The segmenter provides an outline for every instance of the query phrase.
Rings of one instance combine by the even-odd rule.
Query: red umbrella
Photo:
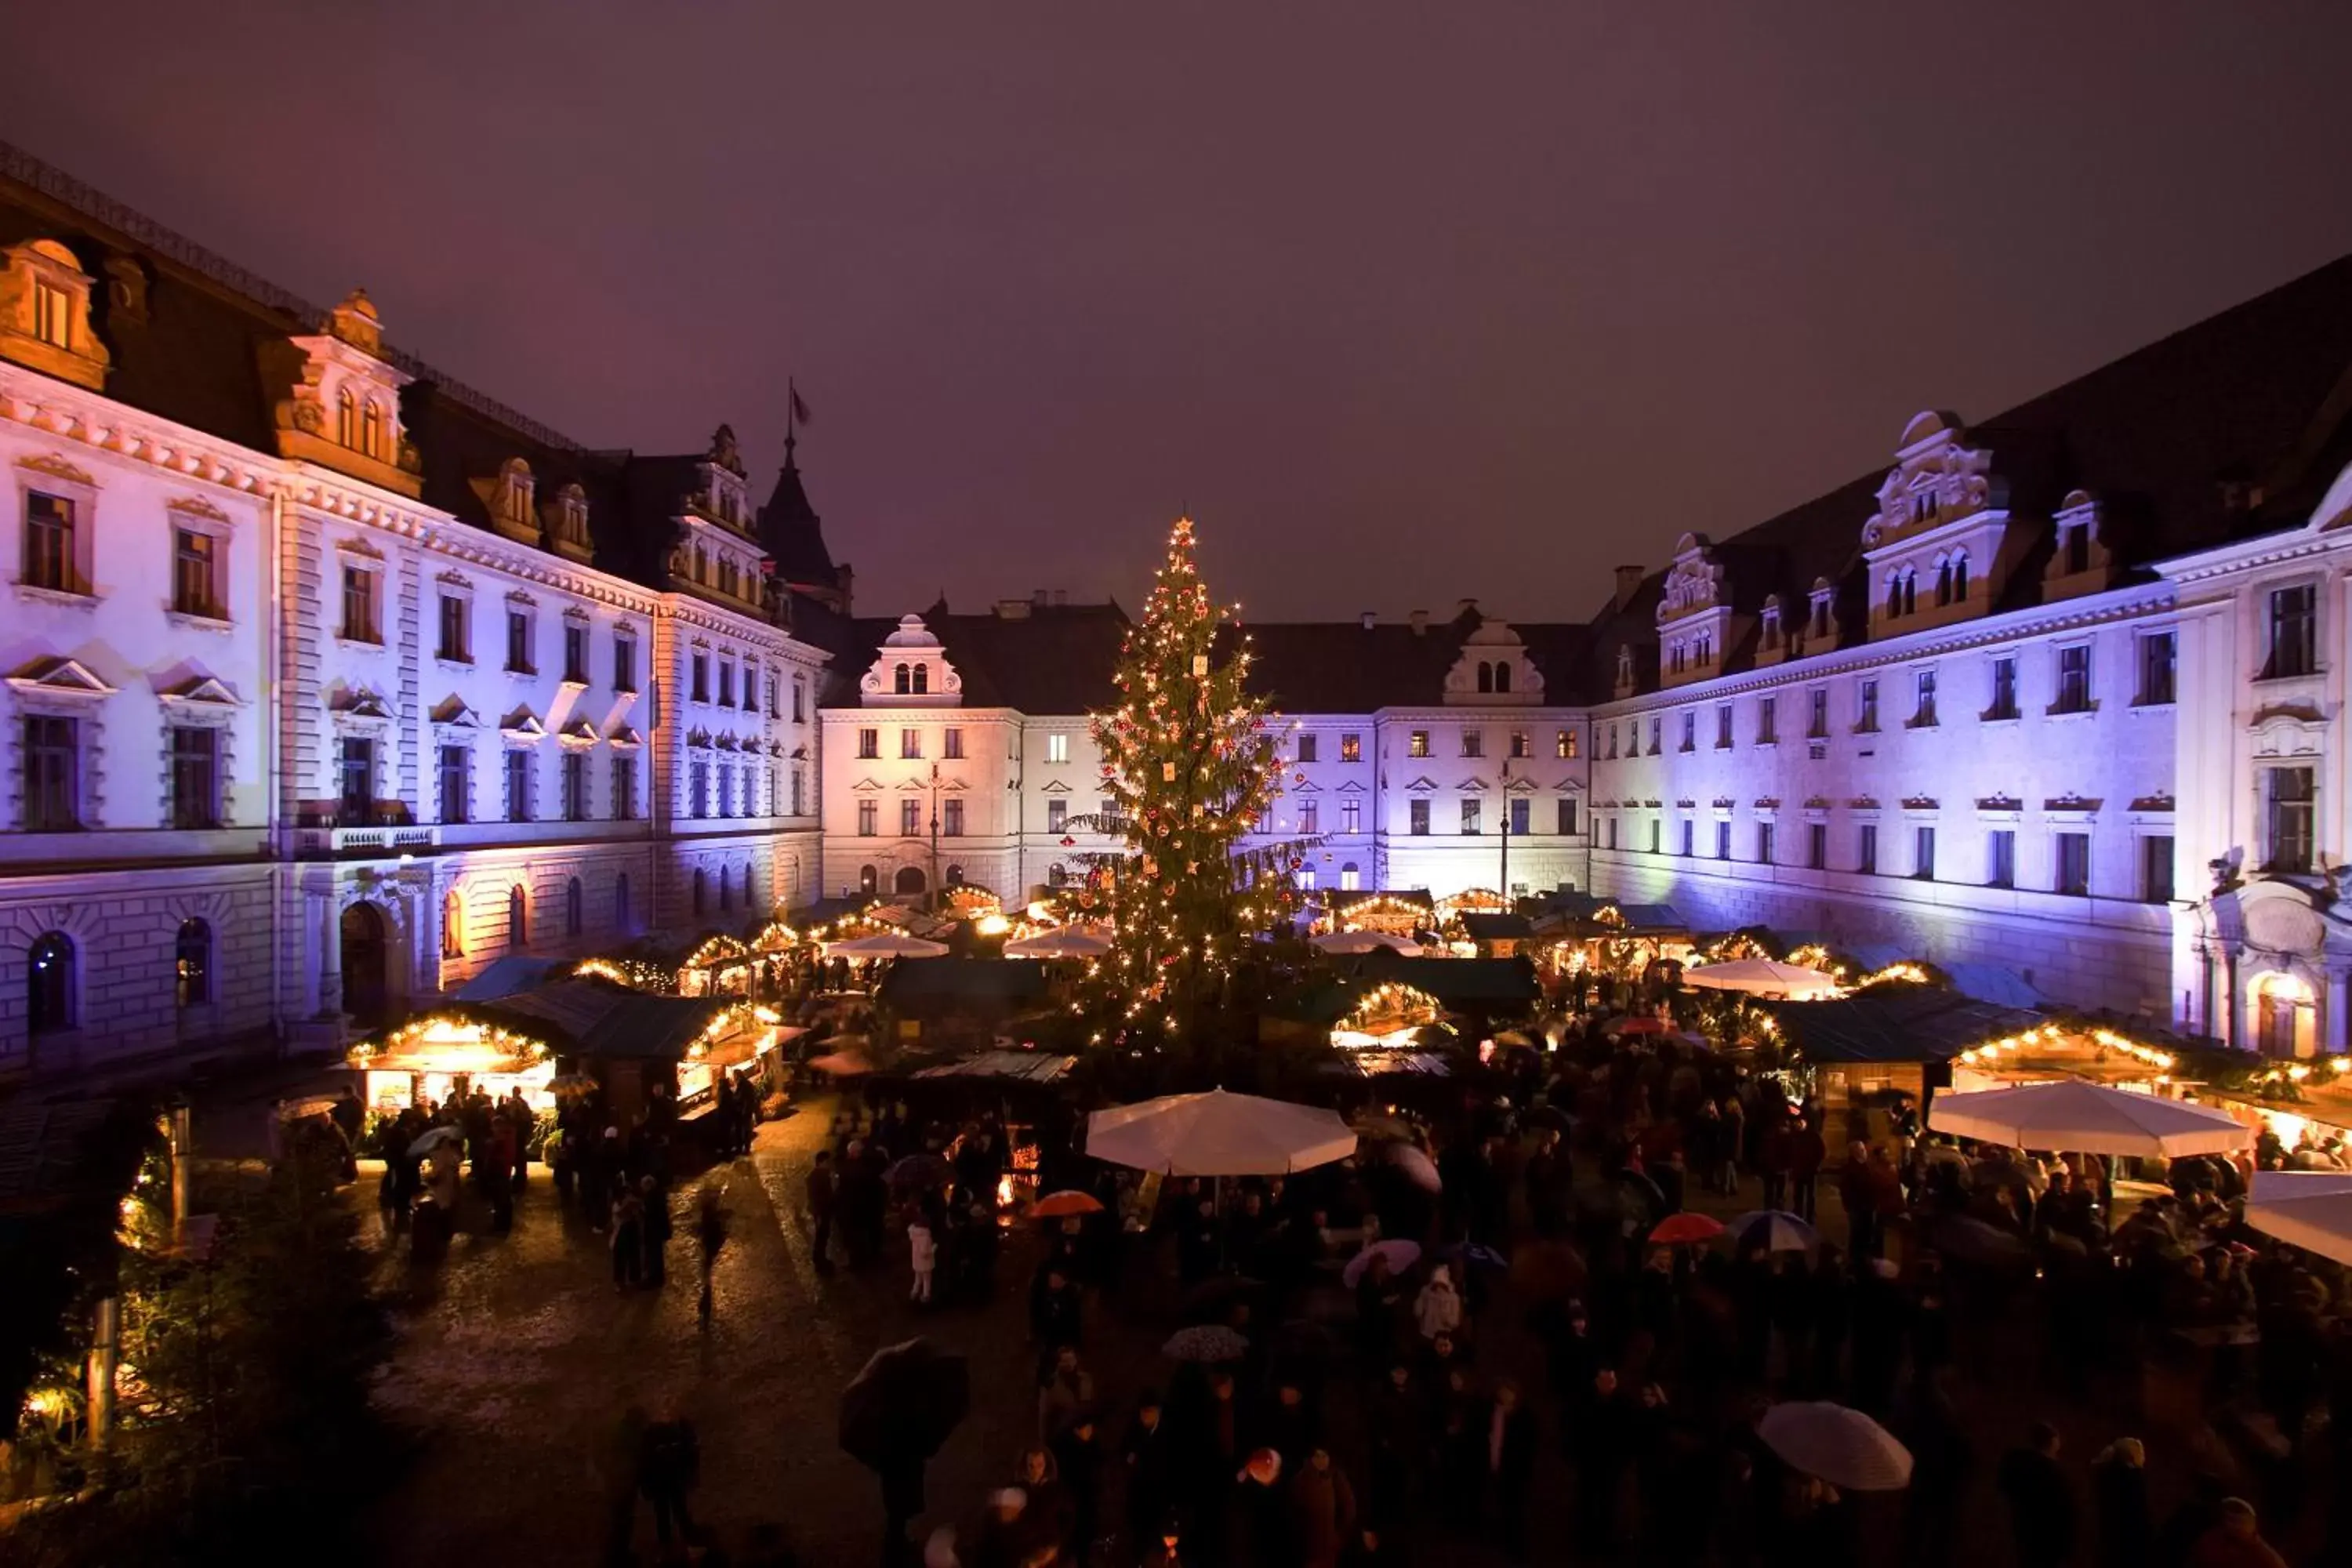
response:
[[[1664,1034],[1669,1032],[1669,1027],[1664,1021],[1651,1016],[1636,1016],[1615,1020],[1604,1026],[1603,1034],[1619,1035]]]
[[[1045,1195],[1031,1209],[1032,1217],[1052,1218],[1091,1214],[1102,1212],[1104,1205],[1090,1194],[1077,1190],[1064,1190]]]
[[[1692,1212],[1683,1212],[1669,1216],[1654,1229],[1648,1239],[1653,1243],[1662,1245],[1678,1245],[1705,1243],[1721,1236],[1726,1228],[1721,1223],[1706,1215]]]

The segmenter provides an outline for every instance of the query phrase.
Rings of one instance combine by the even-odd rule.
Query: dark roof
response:
[[[1492,958],[1412,958],[1386,949],[1365,955],[1356,962],[1352,975],[1372,983],[1400,982],[1418,989],[1446,1007],[1471,1006],[1484,1008],[1495,1004],[1530,1004],[1539,999],[1541,992],[1532,963],[1525,957]]]
[[[833,589],[839,587],[840,573],[824,542],[821,521],[807,496],[793,453],[793,440],[788,437],[786,458],[771,496],[757,514],[757,531],[783,581],[792,586]]]
[[[1673,905],[1664,903],[1645,904],[1621,902],[1613,899],[1581,891],[1560,890],[1530,900],[1536,910],[1538,920],[1551,925],[1595,925],[1600,910],[1613,909],[1621,916],[1627,932],[1688,931],[1687,924]]]
[[[1957,992],[1930,986],[1889,984],[1839,1000],[1760,1003],[1777,1023],[1781,1041],[1814,1063],[1938,1063],[1985,1041],[2018,1033],[2047,1021],[2042,1015],[1981,1002]]]
[[[1129,622],[1123,609],[1114,601],[1102,604],[1066,605],[1022,603],[1013,613],[956,614],[940,602],[923,613],[924,625],[938,639],[961,681],[965,706],[1003,707],[1035,715],[1081,714],[1108,709],[1116,700],[1112,677]],[[898,618],[860,617],[830,633],[845,646],[824,643],[837,655],[836,701],[855,703],[856,686],[886,638],[898,628]],[[795,628],[801,625],[796,603]]]
[[[1993,452],[1993,469],[2018,516],[2048,516],[2076,488],[2100,500],[2104,535],[2132,568],[2233,538],[2300,524],[2352,452],[2352,255],[2347,256],[2137,350],[2012,408],[1963,427],[1965,441]],[[1735,610],[1752,616],[1768,595],[1780,594],[1785,613],[1801,616],[1817,578],[1835,585],[1839,623],[1850,639],[1867,619],[1860,540],[1894,455],[1859,478],[1714,542],[1712,557],[1725,567]],[[1632,645],[1643,689],[1656,687],[1655,613],[1666,570],[1648,572],[1627,601],[1601,605],[1583,639],[1580,689],[1554,698],[1606,700],[1612,693],[1618,647]],[[2014,570],[2000,611],[2035,603],[2052,542],[2045,536]],[[1727,648],[1726,668],[1740,668],[1749,648]]]
[[[1459,918],[1465,932],[1472,940],[1480,942],[1526,940],[1534,934],[1529,918],[1518,913],[1465,913]]]
[[[876,998],[887,1006],[923,1001],[982,1002],[1027,1002],[1043,996],[1047,989],[1043,965],[1034,959],[939,958],[894,963],[886,975]]]
[[[26,1098],[0,1110],[0,1214],[44,1209],[68,1201],[93,1181],[103,1183],[112,1177],[93,1168],[104,1155],[121,1153],[109,1143],[110,1124],[134,1109],[127,1102],[105,1098],[46,1103]]]

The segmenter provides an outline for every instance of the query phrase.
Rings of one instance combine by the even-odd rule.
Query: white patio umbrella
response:
[[[2352,1264],[2352,1172],[2256,1172],[2243,1213],[2247,1224],[2265,1234],[2339,1262]]]
[[[1214,1176],[1287,1173],[1349,1157],[1357,1150],[1358,1135],[1332,1110],[1221,1090],[1169,1097],[1094,1111],[1089,1115],[1087,1153],[1107,1162],[1165,1174]]]
[[[1113,943],[1106,938],[1071,926],[1050,930],[1031,937],[1007,942],[1003,949],[1004,956],[1011,958],[1063,959],[1099,957],[1111,952]]]
[[[1759,1423],[1758,1433],[1766,1445],[1792,1468],[1849,1491],[1888,1491],[1904,1489],[1910,1482],[1914,1458],[1905,1447],[1868,1415],[1827,1402],[1790,1402],[1771,1405]]]
[[[1419,944],[1405,937],[1384,932],[1370,931],[1331,931],[1310,939],[1310,945],[1326,953],[1337,955],[1361,955],[1386,949],[1405,956],[1420,956],[1423,951]]]
[[[1798,1001],[1814,1000],[1835,995],[1843,989],[1835,977],[1825,972],[1763,958],[1748,958],[1686,969],[1682,975],[1685,984]]]
[[[2222,1152],[2252,1145],[2257,1134],[2218,1110],[2074,1079],[2065,1079],[1978,1092],[1937,1095],[1930,1107],[1927,1125],[1936,1131],[2019,1148],[2148,1157],[2168,1157]]]
[[[887,932],[826,942],[823,949],[824,957],[865,961],[889,958],[916,958],[943,956],[950,951],[945,944],[894,932]]]

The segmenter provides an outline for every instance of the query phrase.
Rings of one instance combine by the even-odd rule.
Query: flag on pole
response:
[[[788,393],[792,416],[794,422],[800,425],[806,425],[812,422],[808,407],[795,388],[788,385]]]

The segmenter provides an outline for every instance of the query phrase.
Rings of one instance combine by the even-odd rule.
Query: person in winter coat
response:
[[[1234,1479],[1248,1542],[1244,1560],[1252,1568],[1290,1568],[1297,1560],[1291,1544],[1288,1510],[1283,1486],[1283,1468],[1279,1455],[1270,1448],[1255,1449]]]
[[[2018,1568],[2060,1568],[2074,1552],[2077,1532],[2076,1510],[2073,1491],[2056,1457],[2061,1444],[2058,1433],[2045,1422],[2033,1425],[2026,1445],[2011,1450],[2001,1460],[1997,1475],[1997,1486],[2008,1505]]]
[[[1304,1568],[1336,1568],[1354,1526],[1356,1510],[1353,1491],[1345,1475],[1334,1465],[1328,1449],[1319,1446],[1309,1449],[1306,1463],[1294,1476],[1290,1487],[1292,1560]]]
[[[928,1219],[919,1215],[908,1226],[912,1279],[909,1300],[927,1306],[932,1300],[934,1272],[937,1261],[938,1247]]]
[[[2260,1536],[2255,1510],[2242,1500],[2229,1497],[2221,1503],[2220,1520],[2197,1541],[2189,1554],[2189,1568],[2287,1568],[2284,1558]]]
[[[688,1496],[698,1480],[699,1447],[693,1426],[672,1406],[644,1430],[638,1469],[638,1487],[652,1507],[657,1539],[665,1554],[672,1548],[674,1531],[681,1541],[691,1539],[695,1530],[688,1504]]]
[[[1090,1412],[1080,1410],[1066,1427],[1050,1441],[1055,1464],[1070,1504],[1070,1551],[1075,1562],[1087,1562],[1098,1532],[1101,1478],[1104,1456],[1096,1420]]]
[[[1527,1548],[1527,1516],[1535,1460],[1538,1434],[1535,1417],[1522,1402],[1517,1385],[1507,1380],[1496,1385],[1486,1421],[1486,1478],[1494,1507],[1497,1539],[1507,1555],[1514,1561],[1525,1559]]]
[[[1139,1398],[1135,1420],[1129,1425],[1120,1448],[1120,1467],[1125,1476],[1125,1505],[1129,1538],[1139,1551],[1145,1550],[1166,1521],[1178,1481],[1180,1461],[1174,1436],[1166,1423],[1164,1408],[1156,1391],[1146,1390]]]
[[[2142,1442],[2126,1436],[2106,1447],[2092,1462],[2092,1481],[2097,1518],[2099,1563],[2105,1568],[2145,1568],[2152,1554],[2155,1531]]]
[[[1423,1341],[1433,1341],[1439,1334],[1452,1334],[1459,1329],[1463,1316],[1463,1304],[1449,1271],[1442,1268],[1433,1273],[1414,1300],[1413,1311],[1416,1326]]]
[[[667,1247],[673,1231],[667,1194],[651,1175],[646,1175],[639,1183],[643,1215],[643,1237],[646,1281],[657,1289],[667,1282]]]

